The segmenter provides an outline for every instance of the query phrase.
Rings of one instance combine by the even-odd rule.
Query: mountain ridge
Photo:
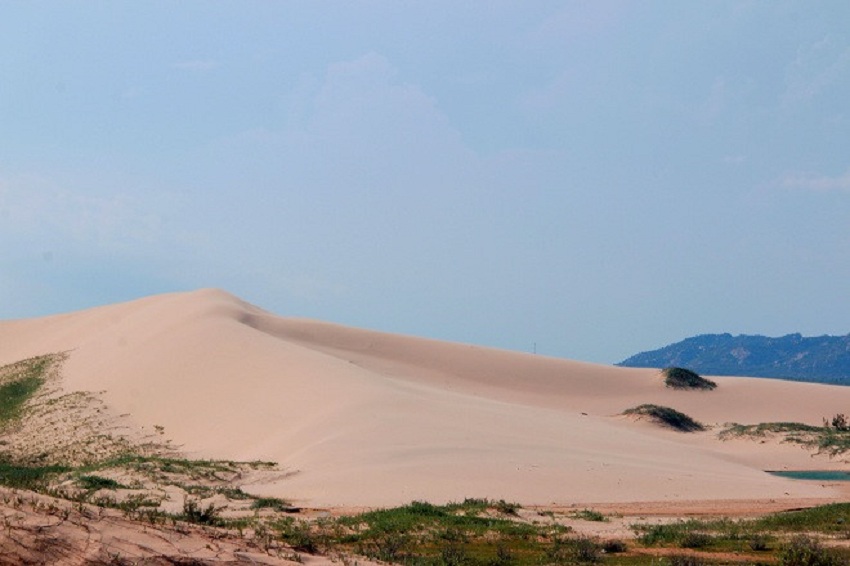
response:
[[[797,332],[778,337],[724,333],[697,335],[658,349],[639,353],[615,365],[638,368],[680,366],[708,375],[776,378],[801,381],[850,385],[850,334],[839,336],[826,335],[806,337]]]

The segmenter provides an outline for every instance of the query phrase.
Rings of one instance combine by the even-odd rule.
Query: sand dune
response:
[[[104,391],[106,403],[144,425],[163,425],[168,436],[194,457],[277,460],[289,473],[270,483],[245,486],[246,490],[320,506],[389,505],[422,498],[437,502],[472,497],[504,498],[530,504],[715,499],[838,497],[837,488],[783,480],[763,473],[764,468],[835,466],[839,463],[815,458],[797,446],[716,440],[716,432],[685,435],[619,416],[625,409],[645,402],[672,406],[706,423],[780,421],[815,423],[850,406],[850,388],[742,378],[717,378],[720,387],[711,393],[667,390],[655,370],[618,368],[342,327],[332,324],[275,316],[217,289],[157,296],[126,303],[38,319],[0,322],[0,364],[47,352],[70,351],[62,382],[67,390]]]

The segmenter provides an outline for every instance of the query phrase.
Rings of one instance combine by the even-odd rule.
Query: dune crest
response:
[[[715,431],[684,435],[618,416],[626,409],[649,402],[677,408],[709,426],[726,422],[797,421],[814,423],[849,406],[850,388],[737,378],[719,378],[716,391],[692,392],[667,389],[654,370],[619,368],[350,328],[334,324],[276,316],[218,289],[174,293],[45,318],[0,322],[0,364],[50,352],[68,352],[61,385],[69,391],[103,391],[103,401],[145,426],[160,426],[185,452],[197,457],[274,460],[289,471],[285,478],[244,489],[316,505],[389,505],[421,498],[437,502],[468,497],[506,498],[528,503],[813,497],[835,497],[836,489],[771,477],[761,471],[767,467],[827,465],[796,446],[717,440]]]

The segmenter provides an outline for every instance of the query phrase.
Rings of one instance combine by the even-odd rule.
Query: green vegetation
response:
[[[271,509],[277,511],[287,512],[293,509],[290,503],[281,499],[273,497],[261,497],[253,500],[251,504],[251,509]]]
[[[609,520],[601,513],[597,511],[590,509],[584,509],[574,512],[572,516],[576,518],[588,521],[599,522],[605,522]]]
[[[681,367],[668,367],[661,371],[665,377],[665,383],[667,387],[679,389],[713,390],[718,386],[714,381],[704,378],[692,371]]]
[[[64,472],[68,471],[68,468],[60,466],[43,466],[19,465],[8,461],[0,457],[0,485],[4,485],[8,487],[38,491],[46,487],[50,479]]]
[[[712,523],[690,520],[667,524],[647,525],[638,525],[634,526],[639,542],[646,546],[674,546],[682,548],[706,548],[716,539],[708,534],[709,531],[724,531],[725,525],[717,522]]]
[[[77,485],[83,489],[89,491],[95,491],[103,489],[113,490],[127,487],[113,479],[95,475],[83,475],[77,479]]]
[[[47,373],[57,356],[49,355],[31,358],[0,368],[0,428],[11,422],[20,418],[22,410],[25,404],[38,390],[45,382]]]
[[[264,515],[285,513],[292,510],[284,500],[269,498],[259,499],[243,492],[233,483],[249,472],[277,469],[275,463],[183,459],[166,443],[137,443],[111,433],[112,419],[103,408],[96,395],[83,392],[64,394],[52,381],[58,374],[58,365],[64,358],[64,354],[50,354],[0,367],[0,485],[17,489],[25,489],[62,499],[122,510],[130,518],[159,523],[182,521],[212,527],[220,527],[230,524],[219,516],[223,508],[241,510],[243,516],[232,521],[244,527],[259,508],[272,510]],[[163,502],[175,493],[182,493],[185,498],[182,513],[170,514],[162,510]],[[66,441],[38,437],[43,425],[70,435]],[[55,426],[63,421],[73,421],[65,430]]]
[[[845,533],[850,532],[850,503],[836,503],[800,510],[771,515],[755,521],[754,526],[757,530],[766,531],[780,531],[793,532],[814,531],[828,533]]]
[[[713,552],[753,553],[747,563],[771,563],[778,559],[778,564],[790,566],[832,566],[847,563],[848,551],[826,550],[819,541],[825,537],[833,538],[836,534],[843,538],[850,536],[850,503],[823,505],[809,509],[773,514],[757,519],[699,521],[695,520],[681,521],[669,524],[651,525],[638,524],[633,526],[639,543],[647,547],[684,548],[699,550],[702,563],[715,563],[710,557]]]
[[[816,426],[793,422],[769,422],[750,425],[733,424],[721,433],[721,436],[727,435],[734,436],[758,436],[762,437],[766,436],[770,433],[778,433],[782,434],[789,433],[793,434],[806,433],[821,433],[824,428]]]
[[[502,563],[510,558],[511,563],[536,563],[557,547],[569,547],[570,551],[576,550],[574,541],[563,539],[569,529],[558,524],[536,525],[501,517],[506,513],[498,510],[499,502],[489,502],[485,500],[466,500],[465,502],[439,506],[424,502],[414,502],[403,507],[369,512],[351,517],[343,517],[336,521],[336,528],[342,528],[341,535],[337,540],[347,549],[372,559],[391,562],[435,564],[443,563],[484,564]]]
[[[825,420],[824,426],[817,426],[793,422],[782,422],[762,423],[750,425],[732,424],[720,433],[720,439],[735,437],[745,437],[764,438],[772,436],[779,436],[784,442],[796,443],[802,446],[830,456],[835,456],[843,454],[850,450],[850,429],[841,429],[830,426]]]
[[[847,563],[846,559],[843,559],[837,554],[824,548],[819,541],[806,535],[801,534],[796,536],[783,547],[779,554],[779,563],[783,566],[839,566]]]
[[[643,404],[636,407],[624,411],[624,415],[645,416],[658,423],[669,427],[681,432],[692,432],[705,430],[705,426],[685,414],[668,407],[651,404]]]
[[[733,551],[745,563],[829,566],[842,563],[840,554],[824,550],[818,541],[821,536],[847,535],[850,524],[850,503],[772,515],[761,519],[688,520],[669,524],[633,525],[637,538],[631,547],[620,540],[605,540],[573,535],[566,526],[523,522],[520,518],[505,519],[499,514],[493,501],[471,499],[463,502],[444,505],[415,502],[398,508],[373,511],[354,516],[311,523],[289,517],[273,526],[279,537],[294,548],[311,552],[353,554],[389,563],[427,565],[459,564],[489,566],[500,564],[534,565],[547,564],[659,564],[659,556],[667,557],[660,563],[688,565],[726,563],[724,556]],[[794,536],[801,532],[810,533],[805,541]],[[680,555],[667,549],[683,549]]]
[[[404,506],[337,518],[310,518],[292,515],[299,512],[283,499],[252,496],[238,488],[246,474],[276,469],[275,463],[185,459],[164,445],[115,444],[120,450],[90,452],[100,458],[74,460],[75,464],[61,465],[66,452],[48,453],[28,445],[40,412],[61,407],[48,383],[58,355],[34,358],[0,369],[0,485],[35,491],[74,502],[121,510],[129,519],[185,531],[195,524],[214,537],[241,536],[276,556],[286,552],[320,553],[349,564],[362,557],[381,562],[422,566],[493,566],[559,564],[659,565],[684,566],[724,563],[730,551],[748,563],[777,563],[787,566],[832,566],[844,563],[841,551],[825,550],[820,541],[826,537],[850,538],[850,502],[773,515],[755,520],[682,521],[663,525],[634,525],[635,541],[607,540],[575,535],[567,522],[610,520],[593,508],[564,512],[523,510],[519,504],[503,500],[471,499],[439,506],[419,500]],[[844,415],[837,415],[820,427],[794,423],[769,423],[729,426],[722,435],[779,436],[832,453],[850,448],[850,425]],[[645,417],[680,431],[704,430],[703,425],[672,408],[642,404],[624,413]],[[113,439],[95,427],[77,438],[94,446]],[[181,512],[169,513],[162,504],[176,492],[184,498]],[[12,452],[10,440],[30,449]],[[18,494],[6,496],[12,504],[23,499]]]
[[[221,524],[221,520],[219,516],[221,508],[217,507],[211,503],[204,507],[195,499],[188,498],[184,501],[183,512],[180,518],[190,523],[215,526]]]
[[[195,460],[170,457],[143,455],[132,453],[128,453],[104,461],[81,467],[82,471],[94,471],[114,468],[123,469],[150,475],[159,479],[167,480],[169,476],[184,476],[193,480],[225,481],[231,476],[238,473],[242,467],[248,467],[254,469],[273,469],[276,465],[271,462],[239,462],[223,460]]]
[[[627,551],[628,547],[624,541],[617,539],[612,539],[610,540],[606,540],[601,543],[601,548],[604,553],[608,554],[612,554],[623,553]]]

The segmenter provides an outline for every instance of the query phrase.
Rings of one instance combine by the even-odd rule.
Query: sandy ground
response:
[[[793,502],[841,500],[848,494],[837,485],[786,480],[765,474],[764,469],[846,469],[846,462],[815,455],[795,445],[747,440],[718,441],[717,432],[727,422],[797,421],[815,424],[850,407],[850,388],[759,379],[715,378],[720,387],[710,393],[666,389],[657,371],[604,366],[349,328],[331,324],[275,316],[217,289],[159,296],[47,318],[0,322],[0,365],[50,352],[68,352],[61,379],[64,390],[95,392],[115,413],[128,416],[140,427],[155,427],[189,456],[278,462],[287,472],[276,480],[242,486],[251,493],[283,497],[309,507],[385,506],[421,499],[438,502],[478,497],[512,500],[527,505],[635,504],[650,501],[685,509],[697,502],[774,501],[781,507],[795,506]],[[714,428],[703,433],[683,434],[620,416],[623,410],[646,402],[674,407]]]
[[[150,566],[178,564],[253,564],[273,566],[300,564],[311,566],[338,564],[329,558],[296,552],[277,543],[270,544],[249,534],[242,536],[185,524],[174,526],[160,524],[155,526],[128,519],[116,510],[78,504],[28,492],[0,488],[0,519],[2,526],[0,533],[0,565],[39,564],[64,565],[117,565],[144,564]]]

